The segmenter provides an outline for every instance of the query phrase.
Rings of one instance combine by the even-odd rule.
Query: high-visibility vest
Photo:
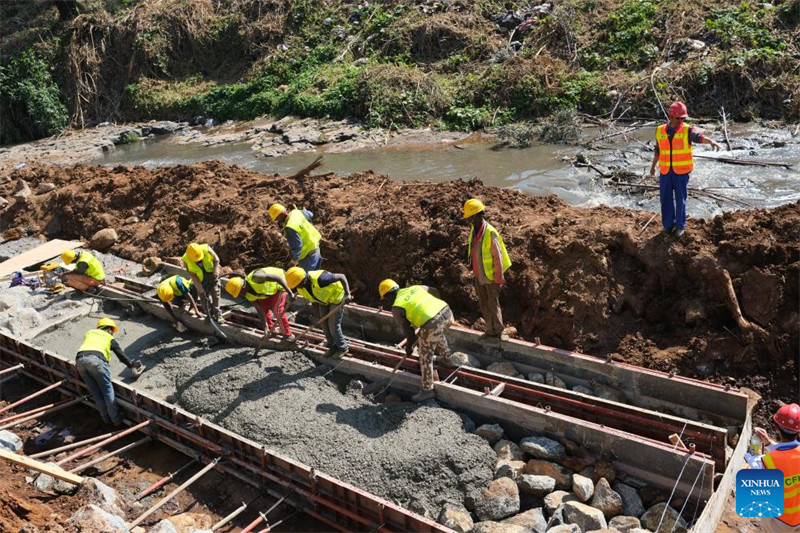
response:
[[[675,132],[671,144],[667,132],[667,124],[662,125],[657,128],[656,137],[659,148],[659,168],[661,174],[667,174],[671,168],[677,174],[689,174],[693,169],[692,146],[689,141],[690,126],[682,122]]]
[[[282,286],[278,283],[273,281],[266,281],[262,283],[258,283],[253,280],[253,277],[257,272],[262,271],[273,276],[284,277],[285,273],[282,269],[275,267],[264,267],[264,268],[253,271],[247,275],[245,279],[254,292],[254,293],[247,292],[245,295],[246,300],[252,302],[270,297],[280,291],[284,290]]]
[[[311,288],[311,292],[305,288],[297,288],[297,293],[313,303],[317,303],[325,305],[338,304],[342,302],[344,298],[344,288],[341,282],[335,282],[323,288],[319,286],[318,278],[326,271],[322,270],[308,272],[307,275],[310,280]]]
[[[182,256],[182,260],[186,265],[188,270],[192,273],[196,275],[201,282],[204,280],[204,273],[214,273],[214,262],[211,250],[208,244],[199,245],[203,251],[203,255],[200,262],[202,263],[202,268],[196,263],[188,258],[188,254],[186,253]]]
[[[175,297],[181,297],[191,290],[192,282],[191,280],[177,275],[174,275],[162,281],[159,285],[169,285],[171,288]],[[185,288],[186,291],[182,290],[181,287]],[[180,279],[181,283],[179,285],[178,280]]]
[[[111,343],[113,339],[113,335],[101,329],[94,329],[87,332],[84,337],[83,342],[78,351],[79,352],[90,351],[94,351],[102,353],[106,360],[110,362]]]
[[[796,446],[788,450],[774,450],[763,456],[762,460],[766,468],[771,469],[777,469],[782,471],[784,478],[784,514],[776,518],[792,527],[800,525],[800,446]]]
[[[87,265],[86,275],[98,281],[103,281],[105,278],[105,274],[101,263],[94,255],[87,251],[81,251],[76,263],[86,263]]]
[[[421,327],[433,318],[443,309],[447,306],[447,303],[435,297],[428,292],[424,286],[416,285],[398,290],[393,306],[399,307],[405,310],[407,320],[416,328]]]
[[[502,270],[504,274],[511,265],[511,261],[506,250],[502,237],[491,224],[487,222],[485,227],[481,243],[481,257],[485,274],[487,278],[493,281],[495,277],[494,261],[491,251],[492,235],[496,235],[500,249]],[[472,260],[472,243],[473,239],[471,230],[468,240],[468,262]]]
[[[318,248],[321,237],[320,233],[316,229],[305,217],[302,211],[298,209],[295,209],[290,212],[284,225],[284,228],[290,228],[297,232],[302,242],[302,246],[299,259],[301,260],[306,257],[309,253]]]

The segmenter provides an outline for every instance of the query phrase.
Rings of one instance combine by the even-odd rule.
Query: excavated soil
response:
[[[272,200],[313,210],[323,237],[324,268],[345,273],[354,285],[363,285],[356,295],[360,303],[377,304],[377,282],[390,275],[402,283],[424,283],[438,287],[463,323],[481,326],[465,260],[467,227],[461,218],[461,205],[473,195],[487,202],[489,219],[502,233],[514,263],[501,301],[507,322],[524,338],[540,337],[544,343],[658,369],[754,389],[764,396],[757,422],[780,402],[798,399],[798,347],[800,343],[800,202],[773,209],[730,212],[710,220],[690,220],[687,234],[679,241],[660,233],[658,217],[645,227],[652,214],[620,208],[576,208],[554,197],[530,197],[513,190],[486,187],[478,179],[437,184],[396,182],[388,177],[366,172],[347,176],[323,175],[301,179],[266,175],[213,161],[194,165],[155,169],[78,165],[71,168],[32,166],[11,174],[11,181],[0,187],[3,196],[10,198],[18,179],[26,180],[34,191],[40,182],[56,183],[55,191],[13,201],[0,215],[2,228],[21,226],[30,233],[63,238],[87,237],[107,226],[116,228],[121,238],[111,251],[137,261],[150,256],[179,256],[189,240],[209,242],[228,266],[239,268],[288,263],[288,247],[265,211]],[[744,321],[737,324],[732,311],[740,306]],[[731,299],[725,272],[729,272],[735,297]]]

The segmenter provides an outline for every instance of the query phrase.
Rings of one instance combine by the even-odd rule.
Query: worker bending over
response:
[[[200,298],[206,306],[206,312],[218,321],[222,319],[219,305],[220,291],[218,281],[220,274],[220,264],[218,256],[208,244],[191,243],[187,247],[185,253],[182,257],[182,261],[188,271]]]
[[[297,294],[311,302],[313,314],[316,322],[322,321],[320,327],[325,334],[328,350],[325,356],[329,357],[340,358],[348,353],[348,345],[342,331],[343,309],[345,303],[353,300],[347,279],[343,274],[335,274],[322,270],[311,271],[307,272],[299,267],[293,267],[288,270],[286,274],[287,283],[290,289],[296,289]]]
[[[406,339],[406,356],[411,356],[414,343],[418,341],[418,347],[422,384],[422,390],[411,398],[416,402],[427,401],[435,396],[433,381],[433,358],[436,353],[448,361],[450,352],[445,333],[453,322],[453,316],[448,304],[433,295],[434,289],[421,285],[414,285],[401,289],[394,280],[386,279],[379,284],[379,294],[382,300],[386,300],[387,304],[396,320],[403,328]],[[415,334],[415,328],[419,329],[419,334]]]
[[[163,280],[157,287],[157,294],[163,306],[168,312],[171,318],[172,325],[180,332],[186,331],[186,327],[179,321],[172,308],[173,303],[182,312],[196,308],[195,298],[199,295],[193,282],[189,279],[176,275],[174,275]]]
[[[119,426],[123,422],[116,403],[110,370],[111,350],[115,353],[121,362],[133,371],[135,378],[142,374],[143,368],[141,362],[131,362],[127,357],[113,336],[119,329],[111,318],[101,318],[98,323],[96,328],[87,332],[79,349],[76,358],[76,365],[80,376],[89,389],[104,422]]]
[[[282,229],[287,240],[291,251],[291,266],[299,266],[308,272],[318,270],[321,265],[322,259],[320,254],[319,245],[321,238],[320,234],[310,221],[313,217],[313,213],[304,209],[295,209],[288,211],[283,205],[275,203],[269,209],[270,217],[277,223],[278,227]]]
[[[85,291],[92,287],[96,287],[105,284],[105,274],[101,263],[93,254],[85,250],[78,252],[72,249],[68,249],[61,253],[61,259],[65,265],[69,265],[75,262],[75,267],[74,271],[62,273],[62,279],[65,284],[78,290]]]
[[[295,338],[291,331],[290,325],[285,313],[287,294],[292,300],[295,296],[287,284],[284,271],[276,267],[264,267],[251,272],[244,277],[240,275],[231,275],[225,286],[226,292],[236,299],[242,296],[254,306],[261,320],[266,338],[272,333],[276,333],[271,315],[274,315],[278,328],[286,341],[293,342]]]

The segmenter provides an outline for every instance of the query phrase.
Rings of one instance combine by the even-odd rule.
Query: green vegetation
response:
[[[584,52],[584,60],[588,66],[596,68],[604,67],[612,63],[630,68],[640,68],[652,61],[658,54],[657,40],[653,30],[663,22],[669,0],[626,0],[618,10],[612,11],[600,25],[604,38],[598,42],[598,47],[588,47]]]

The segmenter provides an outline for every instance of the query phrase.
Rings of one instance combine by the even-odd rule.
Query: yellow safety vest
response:
[[[283,228],[290,228],[297,232],[301,239],[302,245],[299,259],[301,260],[306,257],[309,253],[318,248],[321,237],[320,233],[316,229],[305,217],[302,211],[298,209],[293,209],[288,216]]]
[[[496,235],[500,247],[502,268],[504,274],[511,265],[511,261],[506,249],[502,238],[493,226],[487,222],[483,235],[481,243],[481,257],[486,277],[493,281],[495,278],[494,261],[491,251],[492,235]],[[472,257],[472,231],[470,231],[468,238],[468,260],[471,265]]]
[[[428,292],[424,286],[416,285],[398,290],[394,305],[405,310],[407,319],[416,329],[422,326],[434,317],[443,309],[447,306],[447,303],[435,297]]]
[[[174,275],[162,281],[159,285],[160,286],[165,284],[170,286],[172,290],[175,297],[181,297],[185,295],[185,294],[180,288],[177,282],[178,278],[180,278],[187,290],[190,290],[193,282],[189,279],[181,277],[177,275]]]
[[[337,304],[341,303],[344,298],[344,288],[341,282],[335,282],[323,288],[319,287],[318,280],[319,276],[325,272],[324,270],[310,271],[307,274],[311,282],[311,292],[304,288],[298,288],[297,293],[313,303],[317,303],[326,305]]]
[[[201,261],[202,265],[202,269],[194,262],[189,259],[187,254],[185,253],[182,257],[183,262],[187,265],[187,269],[192,273],[196,275],[201,282],[204,280],[204,273],[213,273],[214,271],[213,257],[211,253],[211,250],[208,244],[202,244],[201,247],[203,254]]]
[[[81,251],[76,264],[81,262],[86,263],[88,267],[84,274],[98,281],[103,281],[105,278],[105,274],[101,263],[94,255],[87,251]]]
[[[285,273],[282,269],[275,267],[266,267],[253,271],[249,274],[245,278],[250,287],[255,291],[255,294],[247,292],[245,295],[246,300],[252,302],[270,297],[280,291],[284,290],[282,286],[278,283],[273,281],[266,281],[262,283],[258,283],[253,280],[253,277],[257,272],[262,271],[273,276],[284,277]]]
[[[85,334],[83,342],[78,351],[78,352],[91,351],[96,351],[102,353],[106,360],[110,362],[111,343],[113,339],[113,335],[101,329],[94,329],[89,331]]]
[[[659,148],[659,169],[661,174],[667,174],[671,168],[675,173],[680,175],[690,173],[693,169],[693,153],[692,146],[689,141],[690,126],[686,124],[682,123],[674,133],[671,144],[667,132],[667,124],[662,125],[657,128],[656,137]]]

